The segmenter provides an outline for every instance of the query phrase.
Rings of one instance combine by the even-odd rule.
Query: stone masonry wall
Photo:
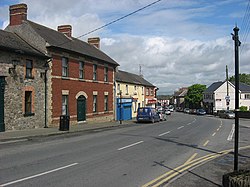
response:
[[[44,109],[45,107],[44,101],[45,97],[45,91],[44,74],[44,70],[43,66],[45,62],[45,60],[34,57],[28,56],[2,51],[0,51],[0,69],[1,73],[7,75],[5,78],[6,83],[5,88],[5,96],[4,100],[5,104],[4,109],[5,114],[4,118],[5,122],[5,130],[19,130],[29,128],[35,128],[44,127],[45,115]],[[32,111],[35,115],[27,116],[24,115],[24,106],[25,90],[32,91]],[[30,79],[25,78],[25,67],[26,59],[33,60],[33,69],[32,73],[34,78]],[[9,68],[13,68],[12,60],[16,60],[19,62],[16,66],[14,71],[9,72]]]

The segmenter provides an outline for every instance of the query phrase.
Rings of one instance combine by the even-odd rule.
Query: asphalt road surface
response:
[[[206,158],[206,155],[210,155],[233,148],[233,133],[232,129],[234,120],[229,120],[212,117],[191,115],[174,112],[166,121],[155,123],[143,123],[137,124],[123,128],[119,128],[104,130],[80,134],[76,136],[61,136],[57,138],[48,138],[36,139],[25,142],[16,143],[5,145],[1,145],[0,158],[0,186],[37,186],[56,187],[71,186],[98,187],[102,186],[115,187],[160,186],[160,176],[172,171],[181,166],[191,163],[199,158]],[[246,137],[242,136],[241,142],[241,146],[247,145],[248,141]]]

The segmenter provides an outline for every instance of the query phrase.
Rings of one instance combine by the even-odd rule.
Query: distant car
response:
[[[149,107],[140,107],[139,109],[138,107],[137,114],[137,118],[136,116],[137,122],[150,122],[155,123],[153,122],[158,122],[160,121],[160,117],[156,110],[156,109]]]
[[[160,111],[156,112],[158,113],[160,117],[160,121],[166,121],[167,119],[167,117],[165,111]]]
[[[190,109],[188,108],[184,108],[184,113],[189,113]]]
[[[197,112],[197,110],[195,109],[189,109],[189,114],[196,114]]]
[[[165,109],[165,114],[167,115],[171,115],[171,111],[169,109]]]
[[[206,113],[207,112],[203,109],[197,109],[196,112],[197,115],[205,115]]]
[[[231,119],[235,118],[235,113],[233,111],[225,110],[220,110],[222,111],[218,111],[218,116],[221,118]]]
[[[169,112],[174,112],[174,107],[173,106],[169,106],[168,109],[171,111]]]

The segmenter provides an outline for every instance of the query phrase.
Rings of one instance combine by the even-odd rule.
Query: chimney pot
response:
[[[100,38],[99,37],[95,37],[93,38],[88,38],[88,42],[89,44],[94,46],[99,49],[100,49]]]
[[[14,25],[18,25],[22,24],[22,22],[27,20],[27,5],[23,3],[21,4],[12,5],[9,7],[10,21],[10,26]]]
[[[59,32],[60,32],[68,36],[69,37],[71,37],[72,33],[72,26],[70,25],[60,25],[60,27],[59,25],[57,29],[58,31]]]

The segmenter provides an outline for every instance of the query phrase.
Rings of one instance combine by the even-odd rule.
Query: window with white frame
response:
[[[104,111],[107,112],[108,110],[108,95],[105,95],[104,98]]]
[[[128,95],[129,90],[128,89],[128,85],[126,85],[126,94]]]
[[[149,88],[146,88],[146,94],[148,97],[149,93]]]
[[[62,95],[62,115],[68,115],[69,114],[68,111],[68,95]]]
[[[105,67],[104,70],[104,82],[108,82],[108,67]]]
[[[85,62],[81,61],[79,63],[79,77],[80,79],[84,79],[84,63]]]
[[[117,93],[120,93],[120,84],[117,84]]]
[[[64,57],[62,57],[62,76],[64,77],[68,77],[68,58]]]
[[[245,99],[250,99],[250,94],[245,94]]]
[[[93,80],[96,81],[97,81],[97,65],[95,63],[93,66]]]
[[[93,112],[96,113],[97,111],[97,95],[93,95]]]
[[[144,87],[142,87],[142,95],[144,95]]]

